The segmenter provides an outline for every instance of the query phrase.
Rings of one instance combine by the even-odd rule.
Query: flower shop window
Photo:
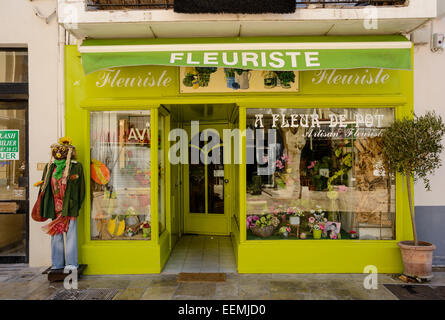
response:
[[[150,161],[150,111],[109,111],[105,112],[91,112],[90,139],[91,151],[91,240],[151,240],[151,234]]]
[[[394,108],[329,108],[311,109],[247,109],[247,208],[247,240],[272,239],[353,239],[374,240],[395,239],[395,179],[387,170],[382,158],[382,130],[394,121]]]

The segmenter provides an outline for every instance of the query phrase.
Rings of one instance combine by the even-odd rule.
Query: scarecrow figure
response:
[[[65,269],[70,270],[78,268],[77,249],[77,217],[85,196],[85,184],[82,165],[75,161],[76,157],[76,152],[75,148],[71,143],[71,139],[64,137],[59,140],[59,143],[51,145],[51,157],[43,172],[42,180],[34,185],[40,186],[39,196],[32,212],[33,219],[41,222],[51,218],[53,220],[42,228],[45,232],[51,236],[52,265],[51,269]],[[64,233],[66,233],[66,260],[65,255]]]

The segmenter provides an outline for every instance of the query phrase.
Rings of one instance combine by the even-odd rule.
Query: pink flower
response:
[[[308,220],[310,224],[311,222],[311,224],[315,222],[315,218],[314,217],[310,217]]]
[[[287,155],[285,154],[281,157],[281,161],[282,159],[285,163],[286,162],[290,160],[290,157]]]
[[[287,214],[294,214],[295,212],[295,210],[294,209],[289,207],[287,210]]]
[[[339,187],[338,185],[338,191],[340,192],[344,192],[348,191],[348,187],[344,185],[340,185]]]
[[[319,224],[320,229],[323,231],[326,229],[324,225],[323,224]]]
[[[276,165],[279,169],[283,169],[284,167],[281,161],[279,160],[276,161]]]
[[[274,209],[273,212],[274,215],[278,215],[279,211],[278,209]]]
[[[337,239],[337,234],[333,232],[331,232],[330,237],[332,239]]]
[[[315,165],[317,161],[312,161],[308,167],[306,168],[310,169],[314,168]]]

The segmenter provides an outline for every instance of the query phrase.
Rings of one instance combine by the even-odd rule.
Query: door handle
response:
[[[229,179],[224,179],[224,183],[227,183],[225,184],[229,183]]]

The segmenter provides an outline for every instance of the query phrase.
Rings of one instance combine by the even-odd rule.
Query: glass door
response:
[[[0,101],[0,263],[26,263],[28,250],[27,236],[28,224],[28,189],[27,120],[27,103],[16,101]]]
[[[184,128],[188,131],[189,141],[189,162],[184,167],[183,173],[184,189],[184,229],[185,233],[228,235],[230,233],[229,222],[229,215],[227,201],[230,196],[230,172],[229,164],[223,164],[223,129],[228,129],[228,125],[204,125],[200,124],[198,136],[191,137],[191,130],[190,126]],[[219,143],[212,143],[214,134],[219,136]],[[191,161],[199,156],[199,162]],[[205,134],[209,136],[207,139],[202,139]],[[207,142],[200,140],[209,140]]]

